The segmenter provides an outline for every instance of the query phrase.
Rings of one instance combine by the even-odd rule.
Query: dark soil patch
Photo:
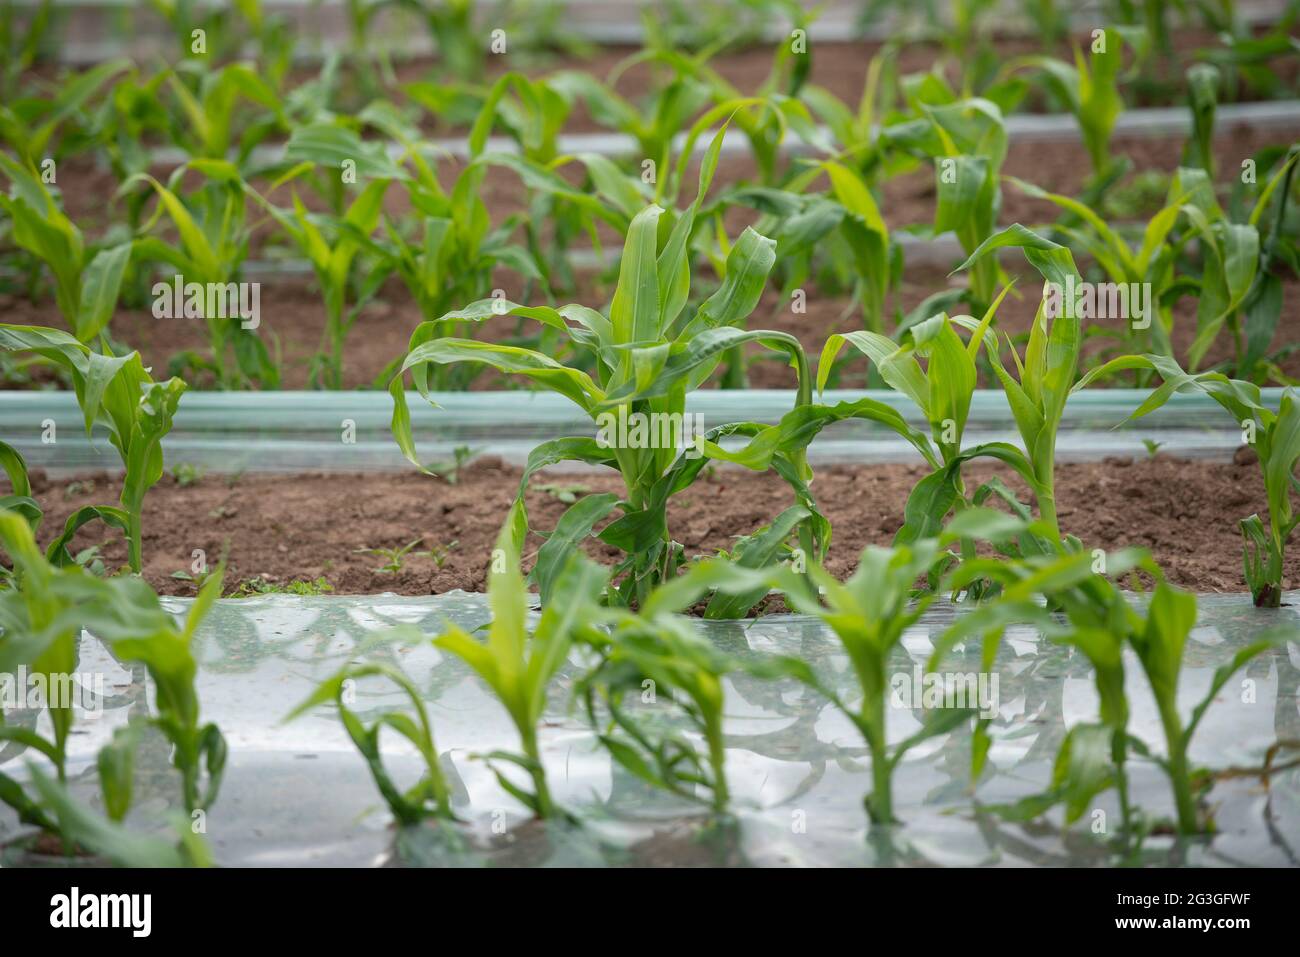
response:
[[[210,475],[182,488],[168,476],[145,499],[145,578],[164,594],[192,594],[195,586],[170,575],[191,565],[193,549],[203,549],[211,562],[229,549],[228,589],[255,577],[280,585],[323,577],[337,593],[431,594],[457,589],[483,591],[492,548],[519,481],[519,471],[487,456],[466,469],[455,486],[414,473],[263,475],[228,478]],[[1204,592],[1244,592],[1238,519],[1266,509],[1258,465],[1156,457],[1148,460],[1115,459],[1058,465],[1058,508],[1063,529],[1080,537],[1088,548],[1148,547],[1176,584]],[[905,498],[924,471],[918,466],[880,464],[863,467],[842,465],[819,468],[813,488],[835,531],[827,562],[834,575],[847,576],[867,543],[887,544],[900,526]],[[720,467],[672,501],[669,527],[690,555],[710,555],[767,522],[792,502],[789,490],[776,476]],[[47,511],[41,538],[47,542],[73,510],[86,504],[116,502],[117,481],[103,474],[54,483],[38,472],[33,478],[34,495]],[[457,542],[440,568],[428,555],[411,554],[398,574],[376,572],[385,560],[357,549],[402,546],[421,537],[416,553]],[[567,506],[549,492],[534,490],[527,497],[532,528],[550,530]],[[123,543],[97,526],[81,532],[78,547],[100,544],[106,566],[116,569],[127,559]],[[602,491],[621,491],[618,478],[607,474],[562,474],[533,480]],[[1300,549],[1289,552],[1285,578],[1292,588],[1300,584]],[[617,554],[592,539],[589,551],[611,564]],[[983,465],[967,470],[971,486],[996,472]],[[530,568],[541,539],[531,536],[523,565]],[[1013,476],[998,472],[1026,501],[1027,493]]]

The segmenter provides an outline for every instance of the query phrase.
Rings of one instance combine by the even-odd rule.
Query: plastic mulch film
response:
[[[249,471],[365,471],[409,468],[390,433],[392,402],[386,392],[312,392],[228,393],[195,391],[185,395],[164,448],[168,464],[189,463],[216,474]],[[1095,389],[1071,397],[1056,445],[1059,461],[1146,454],[1143,439],[1157,442],[1170,455],[1228,457],[1242,442],[1241,433],[1224,410],[1203,395],[1176,395],[1166,406],[1131,424],[1124,421],[1148,394],[1143,390]],[[543,392],[436,393],[437,409],[415,394],[408,397],[418,448],[425,461],[444,460],[460,445],[519,464],[539,442],[567,435],[595,436],[595,425],[563,397]],[[16,447],[32,466],[57,472],[120,468],[105,432],[88,441],[73,394],[56,392],[8,392],[0,395],[0,437]],[[854,420],[830,426],[814,441],[809,454],[813,463],[920,461],[912,447],[878,424]],[[702,390],[691,395],[687,410],[705,430],[734,421],[776,422],[793,404],[793,392],[774,390]],[[1020,442],[1003,393],[981,390],[975,394],[963,441],[967,447],[993,440]],[[909,402],[895,392],[828,391],[821,400],[831,404],[870,396],[893,406],[918,428],[929,428]],[[1281,390],[1264,390],[1266,401],[1276,406]],[[58,441],[48,442],[52,422]]]
[[[862,800],[871,783],[868,757],[855,728],[823,699],[791,681],[726,680],[726,764],[736,814],[728,822],[708,821],[700,807],[652,789],[611,762],[569,696],[583,665],[577,649],[557,677],[541,728],[543,758],[555,799],[582,823],[544,826],[530,821],[477,754],[518,748],[515,733],[501,706],[464,664],[422,640],[381,638],[388,627],[404,623],[435,634],[448,619],[470,629],[488,620],[485,597],[456,592],[436,597],[267,597],[219,602],[196,636],[203,716],[220,724],[231,749],[221,795],[207,816],[207,836],[221,865],[259,866],[492,863],[521,865],[703,863],[766,865],[1099,865],[1117,863],[1105,843],[1120,814],[1113,791],[1101,793],[1080,822],[1063,833],[1059,809],[1030,824],[1010,824],[974,806],[1012,803],[1045,788],[1065,729],[1095,719],[1098,704],[1087,662],[1027,628],[1012,632],[981,682],[979,647],[958,648],[943,664],[944,676],[972,676],[964,685],[993,719],[989,769],[971,792],[969,730],[938,736],[909,751],[895,774],[895,807],[904,825],[869,840]],[[455,811],[482,846],[472,854],[451,854],[428,826],[396,833],[362,760],[328,706],[286,724],[281,720],[323,680],[349,660],[388,661],[410,677],[426,701],[444,766],[455,791]],[[1294,865],[1300,849],[1300,768],[1276,772],[1265,789],[1257,775],[1221,775],[1207,799],[1216,810],[1217,834],[1179,844],[1161,833],[1148,836],[1135,853],[1141,862],[1215,866]],[[1263,654],[1222,689],[1197,732],[1190,758],[1214,769],[1258,767],[1275,743],[1300,740],[1300,647],[1292,643]],[[153,694],[143,679],[118,665],[94,637],[84,635],[77,672],[104,677],[93,713],[79,713],[69,777],[81,799],[97,804],[93,756],[128,716],[148,714]],[[1245,597],[1201,596],[1201,618],[1188,643],[1179,694],[1184,715],[1205,694],[1215,669],[1263,630],[1300,615],[1293,606],[1260,612]],[[775,616],[751,621],[698,623],[712,641],[734,655],[798,654],[844,694],[852,695],[852,673],[834,637],[807,617]],[[898,742],[919,726],[914,690],[937,633],[961,610],[938,605],[908,634],[890,665],[896,705],[888,709],[889,737]],[[133,828],[158,826],[177,810],[179,784],[164,741],[147,737],[138,756]],[[1147,813],[1166,817],[1173,811],[1166,782],[1157,765],[1134,755],[1129,763],[1133,801]],[[1128,662],[1131,732],[1161,752],[1159,718],[1134,661]],[[359,682],[353,707],[366,718],[404,703],[390,685]],[[385,761],[403,788],[419,776],[416,753],[393,735],[384,739]],[[26,755],[12,745],[0,754],[5,773],[22,775]],[[18,829],[11,812],[0,809],[0,845]],[[663,731],[682,730],[668,701],[660,710]],[[11,712],[6,720],[19,724],[48,720],[37,712]],[[179,613],[189,600],[166,599]]]

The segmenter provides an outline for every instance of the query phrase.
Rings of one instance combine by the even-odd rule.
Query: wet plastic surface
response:
[[[554,685],[540,740],[554,796],[583,826],[532,823],[475,754],[518,745],[504,710],[462,663],[425,642],[374,642],[377,630],[410,623],[431,635],[448,619],[471,629],[488,621],[484,596],[458,592],[436,597],[269,597],[220,601],[197,636],[204,717],[220,724],[231,750],[223,791],[207,819],[207,834],[220,864],[244,866],[419,864],[744,864],[1113,865],[1094,812],[1063,833],[1058,811],[1031,825],[1009,824],[974,812],[973,802],[1003,804],[1042,790],[1066,728],[1095,718],[1097,701],[1086,661],[1024,629],[1010,633],[995,663],[997,712],[989,773],[970,795],[968,730],[937,737],[911,751],[895,775],[895,806],[904,823],[887,842],[869,841],[862,799],[870,785],[869,762],[856,729],[824,700],[790,681],[727,680],[727,771],[735,799],[734,820],[709,823],[696,806],[651,790],[613,765],[568,697],[581,665],[576,650]],[[395,837],[378,793],[331,707],[287,723],[281,720],[324,679],[352,658],[389,661],[408,673],[427,701],[437,742],[457,790],[456,811],[491,852],[465,854],[431,827]],[[1144,862],[1215,866],[1294,865],[1300,852],[1300,768],[1274,774],[1267,790],[1256,775],[1222,779],[1210,794],[1220,833],[1180,845],[1168,836],[1149,836],[1139,854]],[[1192,760],[1214,768],[1257,767],[1276,741],[1300,741],[1300,645],[1291,642],[1263,655],[1223,688],[1193,741]],[[1292,593],[1289,607],[1258,611],[1245,596],[1202,596],[1200,623],[1188,644],[1179,698],[1185,715],[1204,694],[1214,670],[1263,629],[1300,620],[1300,594]],[[844,691],[854,687],[848,664],[833,636],[809,618],[776,616],[745,622],[699,622],[712,639],[734,655],[799,654]],[[70,777],[83,800],[98,801],[92,758],[116,726],[151,707],[145,683],[115,663],[95,638],[83,636],[78,671],[105,675],[106,708],[97,720],[79,714]],[[139,754],[133,827],[149,827],[175,811],[179,783],[160,740],[149,740]],[[909,675],[930,656],[931,641],[958,610],[937,605],[907,637],[892,663],[892,673]],[[1134,758],[1129,768],[1135,800],[1145,811],[1168,815],[1172,809],[1164,776],[1155,765]],[[1159,751],[1162,739],[1153,703],[1132,661],[1128,681],[1133,731]],[[386,738],[385,759],[403,787],[415,780],[419,766],[413,749]],[[390,686],[362,681],[356,690],[361,715],[403,703]],[[917,711],[889,708],[890,740],[899,740],[919,725]],[[944,671],[978,672],[979,649],[968,646],[946,660]],[[11,811],[0,808],[0,844],[19,833]],[[28,756],[0,750],[0,766],[14,774]],[[1119,820],[1113,793],[1095,804],[1112,823]],[[11,712],[10,722],[35,717]],[[178,611],[187,601],[165,599]]]
[[[385,392],[276,392],[220,393],[195,391],[185,395],[164,446],[167,464],[189,463],[212,473],[410,470],[391,434],[392,401]],[[1241,433],[1221,407],[1204,395],[1175,395],[1164,407],[1127,426],[1125,420],[1149,394],[1143,389],[1092,389],[1070,397],[1056,445],[1058,461],[1095,460],[1111,455],[1146,456],[1143,440],[1158,441],[1166,455],[1228,457],[1242,444]],[[407,395],[417,447],[425,461],[447,459],[459,445],[521,465],[539,442],[568,435],[596,435],[594,423],[564,397],[548,393],[514,392],[435,393],[436,409],[414,393]],[[103,428],[88,442],[75,396],[69,393],[13,392],[0,394],[0,433],[23,454],[29,466],[65,473],[93,469],[120,470],[120,462]],[[814,463],[922,462],[913,448],[882,425],[853,419],[830,426],[810,445],[809,456]],[[773,424],[794,406],[794,392],[779,390],[697,390],[688,399],[687,412],[699,415],[705,430],[738,420]],[[962,443],[968,448],[989,441],[1020,442],[1005,396],[1000,391],[976,390]],[[928,424],[906,398],[893,391],[828,390],[820,400],[830,404],[870,397],[894,407],[914,426],[928,432]],[[57,444],[44,441],[47,420],[57,425]],[[1264,400],[1276,409],[1281,389],[1265,389]]]

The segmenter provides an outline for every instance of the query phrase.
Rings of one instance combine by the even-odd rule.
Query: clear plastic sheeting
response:
[[[582,824],[544,827],[529,820],[476,754],[517,748],[516,735],[502,707],[464,664],[422,640],[381,640],[383,630],[400,623],[433,634],[448,620],[471,630],[489,620],[484,596],[456,592],[436,597],[269,597],[219,601],[196,637],[203,716],[220,724],[231,750],[221,795],[207,817],[207,836],[221,865],[274,866],[463,863],[431,827],[396,834],[364,764],[329,706],[285,724],[285,715],[348,660],[388,661],[409,675],[426,702],[464,830],[496,846],[469,862],[507,865],[715,863],[761,865],[1114,865],[1105,841],[1120,817],[1113,793],[1103,794],[1080,823],[1063,832],[1059,810],[1032,824],[1009,824],[974,807],[1016,801],[1045,788],[1065,729],[1096,718],[1097,699],[1085,659],[1022,628],[1004,641],[979,703],[996,711],[988,772],[972,793],[968,777],[971,739],[967,729],[932,739],[909,752],[895,774],[895,806],[904,825],[869,837],[862,800],[871,782],[868,756],[854,727],[823,699],[792,681],[762,682],[742,676],[726,680],[727,769],[736,813],[728,822],[708,821],[702,808],[650,789],[610,761],[570,698],[584,653],[575,649],[555,682],[541,729],[543,756],[554,797]],[[1210,866],[1295,865],[1300,848],[1300,768],[1276,772],[1265,789],[1256,775],[1221,776],[1209,796],[1219,828],[1214,836],[1179,843],[1161,834],[1146,838],[1137,861]],[[1258,767],[1275,743],[1300,740],[1300,647],[1293,643],[1265,653],[1222,689],[1194,738],[1192,760],[1216,769]],[[1295,606],[1260,611],[1238,596],[1203,596],[1200,621],[1187,646],[1179,697],[1185,716],[1206,691],[1215,670],[1264,629],[1299,618]],[[77,670],[106,676],[101,716],[79,714],[69,778],[82,800],[97,803],[93,756],[129,715],[147,716],[153,697],[143,675],[121,668],[94,637],[83,636]],[[854,685],[849,665],[833,635],[808,617],[776,616],[748,621],[698,623],[711,640],[733,655],[799,654],[851,700]],[[161,738],[147,737],[138,756],[133,828],[151,828],[177,810],[179,783]],[[909,632],[891,663],[891,674],[910,677],[926,663],[936,637],[959,610],[942,604]],[[1134,756],[1130,763],[1133,801],[1153,815],[1173,812],[1166,781],[1156,765]],[[1128,662],[1131,731],[1159,752],[1163,740],[1155,708],[1134,662]],[[354,707],[366,718],[405,702],[390,685],[359,682]],[[384,738],[385,759],[402,787],[415,782],[419,765],[414,751],[394,736]],[[888,712],[890,740],[899,741],[917,728],[920,714],[900,699]],[[978,673],[979,647],[965,647],[944,661],[945,673]],[[11,745],[0,752],[0,768],[18,775],[31,755]],[[13,813],[0,809],[0,844],[18,833]],[[6,720],[21,725],[48,720],[38,713],[11,712]],[[665,727],[674,728],[671,708],[664,704]],[[180,613],[188,600],[166,599]]]
[[[389,431],[393,403],[386,392],[312,392],[228,393],[195,391],[185,395],[164,446],[167,464],[190,463],[213,473],[400,470],[408,467]],[[1148,394],[1145,390],[1095,389],[1071,397],[1057,442],[1058,461],[1146,455],[1143,439],[1160,443],[1163,452],[1185,456],[1227,458],[1243,441],[1225,410],[1203,395],[1175,395],[1166,406],[1131,424],[1125,420]],[[426,462],[445,460],[461,445],[518,464],[541,441],[568,435],[595,436],[596,426],[565,398],[546,392],[435,393],[436,409],[414,393],[408,397],[418,449]],[[30,466],[63,473],[121,467],[104,430],[88,441],[74,395],[61,392],[11,392],[0,395],[0,435],[22,453]],[[813,463],[920,462],[914,449],[880,424],[854,419],[828,427],[809,448]],[[690,395],[687,412],[701,415],[705,430],[733,421],[775,422],[793,406],[794,392],[779,390],[703,390]],[[963,442],[968,447],[988,441],[1020,442],[1005,397],[999,390],[976,392]],[[828,390],[821,400],[830,403],[871,397],[897,408],[915,427],[929,428],[908,400],[891,391]],[[1281,390],[1264,390],[1266,401],[1276,407]]]

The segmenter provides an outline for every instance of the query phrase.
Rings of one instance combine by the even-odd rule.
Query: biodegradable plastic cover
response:
[[[653,790],[610,762],[569,693],[583,662],[576,648],[554,684],[540,739],[553,795],[582,825],[535,826],[476,754],[518,746],[505,711],[466,666],[424,641],[376,640],[386,627],[407,623],[433,635],[449,620],[472,630],[488,621],[485,596],[457,592],[435,597],[267,597],[219,602],[196,636],[203,718],[219,723],[231,748],[224,786],[205,824],[219,864],[245,866],[416,864],[739,864],[1110,865],[1117,861],[1105,842],[1119,815],[1113,792],[1103,794],[1079,823],[1063,832],[1059,810],[1032,824],[1012,824],[974,809],[1030,796],[1046,786],[1063,733],[1077,722],[1096,720],[1097,699],[1087,661],[1027,629],[1013,630],[1004,641],[981,702],[996,705],[989,771],[972,791],[969,779],[970,733],[966,729],[929,740],[909,753],[895,774],[895,806],[905,825],[870,839],[862,799],[870,785],[869,759],[855,728],[823,699],[791,681],[763,682],[740,676],[726,681],[727,770],[736,808],[732,821],[710,823],[700,807]],[[285,724],[283,718],[323,680],[351,659],[397,664],[420,688],[457,795],[456,811],[485,852],[452,855],[431,827],[396,836],[366,767],[329,706]],[[1225,776],[1210,793],[1219,829],[1213,837],[1178,844],[1170,836],[1150,835],[1137,852],[1143,862],[1217,866],[1294,865],[1300,848],[1300,769],[1274,773],[1266,789],[1258,776]],[[1291,642],[1257,658],[1221,691],[1193,741],[1192,760],[1218,769],[1258,767],[1277,741],[1300,742],[1300,646]],[[81,799],[98,804],[93,757],[115,727],[152,709],[152,693],[142,673],[123,669],[90,635],[82,635],[78,672],[105,676],[99,715],[79,713],[69,778]],[[1206,691],[1214,670],[1265,628],[1298,620],[1293,593],[1291,607],[1258,611],[1245,596],[1201,596],[1201,620],[1188,643],[1179,695],[1185,716]],[[711,640],[735,655],[797,654],[809,661],[843,693],[852,695],[853,674],[833,635],[809,618],[774,615],[752,621],[698,623]],[[178,779],[162,739],[147,738],[139,753],[132,827],[156,827],[178,808]],[[910,676],[926,662],[936,636],[959,610],[940,604],[906,635],[891,664],[892,673]],[[1159,752],[1162,740],[1156,711],[1134,660],[1129,662],[1130,729]],[[1129,765],[1135,802],[1148,811],[1168,815],[1173,811],[1165,778],[1154,764],[1134,757]],[[420,768],[414,750],[394,737],[385,739],[385,760],[403,787],[413,783]],[[404,703],[392,686],[362,681],[355,706],[363,717]],[[891,741],[917,729],[919,711],[897,705],[888,709]],[[946,659],[945,672],[979,672],[979,647],[964,647]],[[16,773],[31,756],[10,745],[0,752],[5,773]],[[11,811],[0,808],[0,844],[19,830]],[[17,711],[6,720],[49,728],[43,714]],[[663,722],[676,721],[670,701],[661,703]],[[185,611],[187,599],[166,599],[173,611]]]

